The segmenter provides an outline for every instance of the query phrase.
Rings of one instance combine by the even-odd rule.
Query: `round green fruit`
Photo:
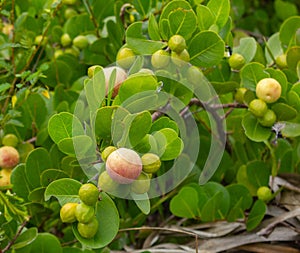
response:
[[[113,180],[109,175],[107,172],[108,171],[104,171],[99,175],[98,182],[98,186],[102,191],[112,193],[116,191],[118,187],[118,183]]]
[[[0,149],[0,167],[3,168],[12,168],[16,166],[19,162],[20,158],[19,153],[14,147],[8,146],[2,146]]]
[[[249,109],[252,114],[257,117],[263,117],[266,112],[267,112],[268,108],[266,102],[260,99],[255,99],[251,101],[249,105]]]
[[[244,102],[244,97],[247,91],[247,89],[243,87],[241,87],[237,89],[234,96],[236,101],[237,102],[241,104],[245,103]]]
[[[282,54],[278,56],[277,56],[275,60],[275,62],[278,68],[283,69],[288,67],[287,62],[287,58],[286,54]]]
[[[107,147],[102,151],[101,156],[102,160],[105,161],[106,161],[108,157],[111,153],[117,149],[117,148],[113,146],[109,146]]]
[[[10,169],[1,169],[0,172],[0,187],[3,186],[7,186],[11,184],[10,178],[11,176],[12,170]]]
[[[76,36],[73,40],[73,45],[80,49],[83,49],[87,47],[89,43],[87,37],[82,35],[80,35]]]
[[[65,49],[65,53],[68,54],[72,55],[76,57],[78,57],[80,53],[78,49],[79,48],[73,47],[69,48],[67,48]]]
[[[98,221],[96,217],[95,217],[88,223],[78,223],[77,228],[78,231],[81,236],[87,239],[89,239],[93,238],[96,234],[98,230],[99,225]]]
[[[95,211],[94,207],[87,205],[83,203],[81,203],[77,205],[75,211],[75,215],[78,222],[84,223],[88,223],[92,220],[95,215]]]
[[[88,183],[84,184],[80,187],[79,192],[78,194],[81,201],[87,205],[92,206],[94,206],[95,205],[97,201],[99,196],[99,192],[97,187],[93,184],[91,183]]]
[[[199,85],[204,76],[202,72],[199,68],[195,66],[192,66],[188,68],[187,73],[187,80],[193,84],[195,85]]]
[[[181,53],[186,47],[186,42],[184,38],[180,35],[174,35],[169,39],[168,43],[168,47],[173,51],[177,53]]]
[[[62,0],[62,3],[68,5],[72,5],[76,4],[77,0]]]
[[[130,48],[124,47],[118,51],[116,58],[116,61],[117,65],[121,67],[121,68],[128,69],[131,67],[134,62],[136,57],[134,53]]]
[[[2,143],[4,146],[8,146],[15,147],[18,145],[19,141],[18,137],[14,134],[6,134],[2,139]]]
[[[240,70],[245,64],[245,59],[241,54],[237,53],[233,53],[229,58],[228,62],[231,68],[235,70]]]
[[[71,223],[76,221],[77,220],[75,215],[75,211],[78,204],[79,203],[65,203],[60,210],[60,217],[62,221],[62,222],[67,223]]]
[[[137,194],[143,194],[150,190],[150,180],[149,176],[145,173],[141,173],[139,177],[131,184],[131,191]]]
[[[72,17],[77,15],[78,14],[77,11],[72,8],[67,8],[64,12],[64,16],[67,20],[68,19]]]
[[[274,125],[276,121],[277,118],[275,112],[273,110],[269,109],[268,109],[266,113],[262,116],[264,117],[258,119],[260,124],[263,126],[268,127],[270,127]]]
[[[164,50],[159,50],[155,52],[154,52],[151,57],[151,63],[153,67],[158,69],[167,67],[168,66],[170,61],[170,57],[168,52]]]
[[[145,153],[141,158],[143,167],[143,171],[147,173],[154,173],[159,170],[159,169],[161,166],[161,161],[159,156],[155,154],[151,153]]]
[[[270,188],[266,186],[263,186],[259,187],[257,191],[257,195],[258,199],[259,199],[263,201],[267,202],[271,200],[273,196]]]
[[[177,53],[174,51],[172,51],[171,55],[171,59],[174,64],[180,67],[181,67],[185,66],[190,59],[190,56],[187,50],[185,48],[182,52],[178,53]]]
[[[61,45],[64,47],[71,45],[72,41],[72,40],[69,34],[65,33],[61,36],[60,41],[61,41]]]
[[[282,89],[280,83],[276,80],[272,78],[264,78],[259,81],[256,86],[256,93],[257,97],[263,100],[267,103],[273,103],[277,101],[280,98]]]
[[[43,46],[47,44],[47,37],[43,37],[43,35],[39,35],[35,37],[34,44],[37,45],[41,44]]]
[[[126,148],[119,148],[111,153],[108,157],[106,161],[106,169],[111,178],[118,183],[123,184],[129,184],[133,182],[141,173],[142,169],[142,162],[140,156],[134,151],[130,149]]]
[[[61,49],[56,49],[54,53],[54,58],[57,59],[58,57],[63,55],[64,53],[65,52]]]

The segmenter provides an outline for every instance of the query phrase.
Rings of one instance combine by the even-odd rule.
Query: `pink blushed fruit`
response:
[[[18,152],[14,147],[8,146],[2,146],[0,149],[0,167],[5,168],[12,168],[16,166],[19,162],[20,157]]]
[[[121,184],[129,184],[133,182],[136,178],[138,178],[141,173],[142,169],[142,162],[140,156],[134,151],[130,149],[124,148],[119,148],[111,153],[108,157],[106,163],[106,168],[107,172],[112,179],[117,182]]]

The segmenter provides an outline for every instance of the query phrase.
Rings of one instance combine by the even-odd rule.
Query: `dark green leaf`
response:
[[[266,204],[261,200],[257,200],[254,204],[250,212],[247,220],[246,223],[247,230],[250,231],[256,228],[260,223],[264,217],[267,209]]]

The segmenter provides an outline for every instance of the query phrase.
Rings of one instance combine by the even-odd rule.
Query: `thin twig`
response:
[[[20,235],[22,231],[26,225],[28,221],[29,220],[25,220],[21,225],[19,229],[15,235],[14,237],[2,251],[2,253],[3,253],[9,250]]]

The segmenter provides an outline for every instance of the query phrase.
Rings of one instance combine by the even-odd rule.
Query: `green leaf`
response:
[[[14,243],[11,248],[14,250],[16,250],[24,247],[31,244],[37,237],[38,235],[38,231],[36,227],[32,227],[30,228],[29,228],[19,235]]]
[[[292,16],[297,16],[298,12],[297,7],[295,4],[288,2],[280,0],[276,0],[274,6],[276,13],[277,16],[282,20],[284,20]]]
[[[170,160],[174,159],[179,156],[182,151],[184,146],[183,142],[176,132],[172,129],[168,128],[164,128],[154,133],[153,135],[157,143],[158,147],[158,152],[161,160],[163,161]]]
[[[28,196],[28,200],[30,200],[32,202],[38,203],[42,203],[44,201],[44,197],[45,187],[39,187],[34,189],[32,189],[34,190],[30,192]]]
[[[81,237],[77,229],[77,223],[73,223],[73,230],[74,234],[78,241],[84,245],[89,248],[95,248],[95,249],[104,247],[110,243],[114,239],[118,232],[119,228],[119,214],[117,209],[113,201],[108,195],[104,193],[100,193],[100,199],[102,200],[97,202],[96,211],[96,215],[99,225],[98,231],[94,237],[90,239],[88,239]]]
[[[214,221],[218,219],[224,219],[226,216],[229,210],[230,202],[230,197],[228,192],[225,187],[218,183],[214,182],[209,182],[203,186],[201,186],[208,197],[208,201],[204,204],[201,210],[201,220],[206,221]]]
[[[257,84],[259,80],[269,77],[269,74],[264,71],[265,67],[265,66],[259,63],[253,62],[246,64],[241,70],[240,74],[241,78],[241,82],[242,86],[251,90],[254,91],[256,90],[256,84]]]
[[[170,37],[171,36],[170,31],[170,24],[168,18],[169,20],[169,15],[175,10],[190,11],[192,8],[188,2],[187,1],[177,0],[176,1],[172,1],[167,4],[163,9],[160,17],[159,24],[159,29],[162,36],[164,40],[168,40]]]
[[[265,53],[268,65],[270,65],[275,61],[276,57],[282,54],[283,54],[283,50],[281,46],[281,42],[279,36],[279,32],[275,33],[274,33],[268,40],[266,44]]]
[[[155,76],[149,74],[141,73],[137,73],[133,75],[132,75],[127,79],[124,81],[119,90],[119,96],[120,100],[122,103],[126,101],[128,99],[136,94],[142,93],[148,90],[156,90],[158,86],[158,83],[155,77]]]
[[[61,170],[55,169],[48,169],[44,171],[43,171],[40,176],[41,178],[41,185],[45,187],[49,185],[52,182],[59,179],[63,178],[67,178],[70,176],[65,172]]]
[[[45,193],[45,201],[47,201],[52,197],[53,197],[57,198],[61,206],[69,202],[74,203],[80,202],[79,198],[78,193],[80,186],[81,188],[81,183],[73,179],[66,178],[62,178],[54,181],[47,186]]]
[[[179,192],[175,197],[173,197],[170,203],[170,211],[175,215],[179,217],[188,218],[195,218],[199,217],[198,202],[198,194],[196,190],[193,187],[185,186]]]
[[[222,28],[226,23],[228,19],[230,10],[230,1],[228,0],[210,0],[207,5],[207,6],[211,11],[214,14],[215,18],[216,21],[215,21],[219,28]]]
[[[215,21],[215,17],[214,15],[208,7],[204,5],[198,5],[197,8],[197,12],[198,26],[200,30],[200,31],[207,30],[212,26]]]
[[[177,9],[171,12],[168,17],[169,24],[170,28],[170,35],[173,35],[178,34],[182,36],[186,39],[190,38],[197,26],[197,19],[195,14],[193,10]]]
[[[245,37],[247,38],[242,38],[240,39],[240,43],[238,47],[233,49],[233,52],[241,54],[245,59],[245,62],[248,63],[254,58],[257,48],[257,43],[255,39],[251,37]]]
[[[239,168],[237,175],[237,181],[238,183],[243,185],[248,188],[252,196],[256,196],[257,195],[257,191],[260,186],[267,186],[269,181],[269,177],[271,172],[269,167],[268,166],[268,165],[261,161],[253,161],[248,163],[246,164],[248,165],[244,165]]]
[[[192,39],[188,47],[188,49],[190,56],[190,62],[197,66],[206,67],[210,67],[217,64],[221,61],[224,56],[225,48],[225,44],[223,40],[214,32],[210,31],[204,31],[195,35]]]
[[[142,16],[142,18],[145,18],[147,15],[152,5],[152,0],[146,1],[138,0],[134,0],[133,3],[133,4],[136,9]]]
[[[95,124],[95,135],[99,137],[105,139],[111,138],[112,134],[112,120],[120,122],[122,122],[125,117],[130,113],[123,108],[118,106],[107,106],[105,107],[99,108],[96,113]]]
[[[123,121],[124,128],[123,129],[123,133],[122,137],[118,141],[113,135],[113,142],[117,144],[117,146],[130,148],[133,147],[139,143],[141,139],[143,139],[150,129],[152,124],[152,119],[151,115],[149,111],[145,111],[135,114],[130,114],[125,117]],[[115,121],[113,121],[113,129],[117,129],[119,120]]]
[[[88,104],[91,111],[91,112],[95,112],[100,106],[106,94],[106,81],[105,76],[103,70],[103,68],[99,66],[100,67],[96,67],[94,71],[95,71],[92,79],[86,79],[84,86],[85,91],[85,95],[87,99]]]
[[[156,20],[154,15],[151,13],[149,17],[149,22],[148,29],[149,37],[153,40],[159,41],[161,39],[159,31],[158,24]]]
[[[164,116],[160,117],[160,118],[153,122],[151,129],[149,132],[152,133],[156,131],[158,131],[164,128],[170,128],[179,133],[179,131],[177,123],[168,117]]]
[[[233,92],[241,85],[237,82],[232,81],[229,81],[225,82],[211,82],[212,85],[217,94],[224,94],[232,92]]]
[[[288,67],[292,70],[296,72],[297,65],[300,60],[300,46],[294,46],[290,48],[289,49],[287,52],[287,61]]]
[[[13,190],[17,195],[25,200],[28,200],[28,195],[32,188],[28,181],[26,172],[25,168],[25,164],[20,164],[14,168],[11,175],[11,182],[13,185]]]
[[[149,198],[147,193],[141,194],[136,194],[132,192],[130,194],[136,204],[141,211],[146,215],[148,215],[149,214],[151,210],[151,206]]]
[[[253,114],[249,112],[243,116],[242,125],[245,131],[246,136],[251,140],[257,142],[261,142],[267,140],[268,140],[271,135],[271,130],[272,129],[261,126],[258,120],[255,116],[251,115]]]
[[[40,174],[44,171],[50,168],[52,168],[52,163],[50,157],[50,156],[47,150],[43,148],[36,148],[28,154],[26,161],[26,165],[25,170],[29,185],[30,185],[31,189],[41,186],[40,178]]]
[[[127,46],[131,48],[136,54],[150,55],[157,51],[157,50],[161,49],[166,46],[166,43],[164,42],[159,41],[149,40],[142,34],[142,27],[143,23],[141,22],[135,22],[128,27],[126,31],[126,40]]]
[[[55,235],[48,233],[40,233],[36,236],[38,237],[29,245],[28,246],[29,250],[28,253],[42,252],[45,253],[62,253],[62,248],[58,239]]]
[[[84,135],[78,135],[80,136],[76,136],[68,138],[61,139],[57,144],[60,151],[70,156],[75,156],[79,158],[82,158],[89,151],[93,148],[94,144],[93,140],[88,136]]]
[[[299,123],[285,122],[284,121],[285,126],[284,127],[281,131],[282,135],[285,137],[292,138],[300,136],[300,125]]]
[[[246,227],[248,231],[251,231],[257,227],[263,219],[267,210],[267,207],[265,203],[261,200],[256,200],[249,214],[248,218],[246,222]]]
[[[61,112],[61,113],[53,115],[49,120],[48,124],[48,128],[49,134],[52,139],[55,143],[57,143],[63,139],[73,137],[73,136],[84,135],[84,130],[82,125],[79,119],[74,115],[70,113],[66,112]]]
[[[240,184],[233,184],[226,186],[226,188],[229,193],[230,197],[230,207],[233,207],[237,201],[238,202],[241,198],[240,206],[239,206],[243,211],[251,207],[253,200],[251,195],[249,191],[244,185]]]
[[[294,16],[285,20],[282,24],[280,28],[279,35],[280,40],[282,43],[284,49],[286,49],[296,44],[296,32],[300,27],[300,17],[298,16]]]
[[[290,106],[284,103],[277,103],[272,106],[272,109],[275,113],[278,121],[286,121],[294,119],[297,115],[298,115],[297,110]]]

